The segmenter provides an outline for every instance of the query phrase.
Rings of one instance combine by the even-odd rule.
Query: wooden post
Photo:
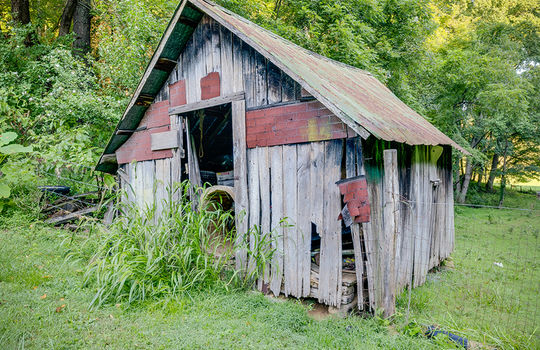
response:
[[[357,284],[358,310],[363,310],[364,303],[363,288],[364,264],[363,258],[361,236],[362,235],[361,228],[359,223],[353,223],[351,226],[351,230],[355,260],[355,267]],[[360,175],[360,168],[356,165],[362,163],[360,145],[360,140],[356,138],[351,138],[346,140],[346,177],[349,178]]]
[[[399,192],[397,150],[393,149],[383,150],[384,166],[384,194],[383,221],[384,239],[381,243],[383,250],[383,294],[383,299],[384,317],[388,317],[395,313],[396,274],[395,270],[396,248],[396,244],[400,238],[399,235]]]
[[[247,173],[246,133],[245,120],[245,100],[232,101],[232,118],[233,140],[234,176],[235,210],[235,217],[237,234],[236,241],[236,268],[240,270],[245,269],[247,253],[242,247],[245,235],[248,230],[248,220],[247,216],[248,210]]]

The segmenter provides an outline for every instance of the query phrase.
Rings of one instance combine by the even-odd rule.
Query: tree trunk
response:
[[[498,154],[494,154],[492,159],[492,163],[490,171],[488,180],[486,184],[486,191],[493,191],[493,187],[494,181],[496,177],[498,164],[499,160],[499,156]]]
[[[91,15],[91,5],[90,0],[78,0],[75,9],[73,17],[73,31],[76,36],[74,43],[74,50],[76,54],[83,56],[90,51],[90,37]]]
[[[463,168],[463,158],[461,158],[459,159],[458,168],[458,179],[456,183],[456,187],[455,192],[459,194],[461,192],[462,184],[462,174],[464,173]]]
[[[11,7],[12,17],[14,21],[19,23],[23,25],[30,23],[29,0],[11,0]]]
[[[76,0],[67,0],[63,10],[63,12],[61,16],[59,28],[59,36],[63,36],[68,34],[70,33],[71,25],[76,6],[78,1]]]
[[[460,192],[458,192],[458,197],[457,199],[458,203],[464,203],[466,198],[467,193],[471,178],[473,165],[472,167],[472,159],[468,157],[467,160],[466,164],[464,177]]]
[[[501,177],[500,194],[499,207],[502,207],[504,202],[505,191],[506,185],[506,179],[507,163],[508,145],[508,141],[507,139],[505,146],[504,154],[503,159],[503,166],[502,168]]]

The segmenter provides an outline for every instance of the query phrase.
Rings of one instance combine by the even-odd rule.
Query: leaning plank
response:
[[[324,228],[321,238],[320,269],[319,301],[331,306],[339,307],[341,300],[342,258],[341,235],[341,224],[338,220],[338,216],[341,210],[341,199],[338,187],[335,183],[340,180],[341,174],[342,144],[342,140],[332,140],[325,143],[326,153],[324,177],[324,192],[325,200],[323,206]]]
[[[69,213],[69,214],[57,217],[51,218],[44,222],[48,224],[52,224],[56,225],[82,218],[82,216],[95,212],[99,210],[99,206],[95,206],[95,207],[86,208],[75,212]]]
[[[237,232],[235,257],[237,270],[244,270],[246,267],[247,252],[243,245],[245,236],[248,231],[248,220],[247,215],[249,208],[248,203],[247,180],[247,162],[246,139],[245,116],[245,100],[232,101],[232,118],[233,140],[233,149],[234,169],[235,217],[236,228]]]
[[[284,264],[285,296],[292,295],[300,298],[299,287],[297,281],[298,268],[296,254],[297,256],[297,213],[296,209],[297,201],[296,197],[297,179],[296,165],[297,159],[296,145],[283,145],[283,180],[284,184],[283,195],[283,205],[284,215],[287,220],[287,226],[284,230]]]
[[[398,175],[397,150],[393,149],[388,149],[383,151],[384,171],[384,184],[383,231],[383,239],[381,243],[383,249],[381,258],[383,271],[382,275],[383,283],[383,299],[384,317],[389,317],[395,313],[396,277],[395,266],[395,259],[399,259],[399,255],[395,256],[397,252],[396,245],[401,238],[399,230],[399,188]]]
[[[311,148],[309,143],[297,144],[297,238],[297,264],[298,268],[297,277],[297,285],[302,297],[308,297],[310,292],[311,256],[311,207],[310,176],[310,167],[311,163],[310,154]]]
[[[169,115],[175,115],[193,111],[206,108],[212,107],[244,99],[244,94],[245,93],[241,92],[234,93],[205,100],[203,100],[183,105],[169,108]]]
[[[281,286],[283,278],[283,227],[281,221],[283,218],[283,187],[282,146],[275,146],[270,148],[271,178],[271,218],[272,240],[272,248],[273,252],[271,273],[272,272],[270,288],[276,297],[281,293]]]
[[[270,222],[271,218],[270,209],[270,171],[269,152],[268,147],[261,147],[257,149],[256,147],[258,160],[258,169],[260,201],[261,210],[260,211],[260,233],[265,240],[263,241],[264,248],[263,252],[266,256],[270,251],[267,244],[267,238],[270,239]],[[263,268],[263,275],[258,284],[259,290],[267,290],[267,286],[270,280],[269,269],[269,265],[265,264]],[[266,286],[262,287],[264,283]]]

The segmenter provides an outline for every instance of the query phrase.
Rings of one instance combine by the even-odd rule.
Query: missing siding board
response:
[[[290,144],[346,138],[348,134],[346,125],[327,109],[319,101],[311,101],[292,104],[288,104],[253,110],[246,112],[246,133],[247,147],[249,148]]]

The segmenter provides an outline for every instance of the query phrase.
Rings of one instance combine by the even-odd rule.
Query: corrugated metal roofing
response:
[[[351,127],[365,137],[369,134],[387,141],[394,141],[411,145],[451,145],[463,152],[467,153],[460,146],[399,99],[383,84],[367,72],[324,57],[302,48],[279,36],[217,5],[205,1],[191,0],[189,2],[230,30],[302,85],[309,92]],[[185,43],[182,39],[191,36],[192,28],[184,27],[171,22],[162,42],[165,41],[165,47],[181,47],[172,53],[177,57]],[[127,118],[130,108],[134,107],[133,102],[139,97],[136,92],[120,124],[129,119],[135,119],[128,123],[130,127],[138,123],[144,111],[137,113],[137,118]],[[120,139],[115,141],[114,136],[104,153],[113,153],[125,140]],[[182,16],[187,15],[193,17],[193,13],[183,13],[194,10],[183,3],[178,7],[182,10]],[[159,87],[148,90],[148,94],[157,94]],[[146,75],[155,70],[152,64],[148,66]],[[96,169],[107,171],[101,162]],[[166,78],[157,80],[165,82]],[[175,30],[169,30],[172,25]],[[174,18],[179,17],[176,12]],[[144,79],[141,84],[145,85]]]

